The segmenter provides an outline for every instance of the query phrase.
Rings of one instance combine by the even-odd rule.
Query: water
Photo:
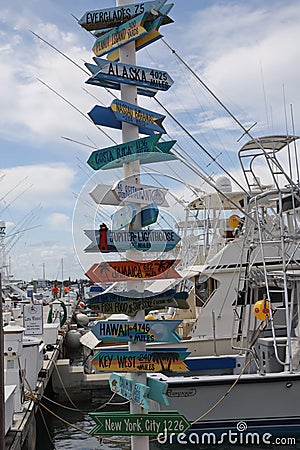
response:
[[[82,412],[62,408],[44,399],[41,402],[58,416],[63,418],[65,422],[63,422],[57,417],[55,417],[42,407],[41,409],[42,413],[37,418],[37,443],[36,450],[110,450],[114,449],[121,450],[131,450],[130,438],[114,436],[105,437],[102,442],[95,438],[87,434],[95,424],[89,416],[87,411],[91,411],[99,407],[99,400],[91,403],[76,403]],[[206,444],[186,443],[187,444],[172,443],[160,444],[156,442],[150,442],[150,450],[233,450],[257,449],[280,450],[300,450],[300,430],[296,430],[296,434],[291,432],[288,436],[297,438],[296,444],[286,446],[284,441],[276,445],[259,443],[259,445],[221,444]],[[112,410],[117,411],[122,410],[121,406],[114,406]],[[75,429],[68,424],[73,424],[79,429]],[[282,433],[281,437],[285,437]]]

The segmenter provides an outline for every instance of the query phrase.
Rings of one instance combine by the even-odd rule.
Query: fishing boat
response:
[[[190,357],[185,360],[191,371],[186,375],[155,374],[150,375],[168,383],[169,409],[180,411],[192,424],[191,431],[200,434],[209,431],[218,435],[233,430],[240,434],[246,431],[274,433],[299,431],[300,421],[300,409],[296,399],[300,397],[300,304],[299,296],[300,270],[299,226],[300,216],[300,195],[297,175],[299,168],[295,144],[298,136],[277,135],[252,139],[239,150],[239,158],[248,190],[248,197],[244,209],[245,215],[238,240],[241,250],[239,261],[237,289],[233,297],[224,291],[225,302],[231,305],[231,348],[238,353],[217,356],[212,352],[210,356]],[[225,246],[209,263],[203,271],[214,273],[222,263]],[[259,173],[265,173],[268,185],[261,185]],[[226,248],[234,245],[233,239]]]

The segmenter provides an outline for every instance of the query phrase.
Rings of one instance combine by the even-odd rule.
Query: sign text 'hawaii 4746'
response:
[[[127,281],[131,279],[165,279],[180,278],[179,274],[175,269],[179,262],[179,260],[166,260],[132,261],[127,260],[123,261],[109,261],[98,264],[94,264],[85,275],[93,282],[108,282]]]

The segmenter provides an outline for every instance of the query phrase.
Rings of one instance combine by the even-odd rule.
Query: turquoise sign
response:
[[[114,321],[108,320],[106,321],[102,320],[96,322],[95,326],[92,329],[93,334],[100,340],[107,341],[117,341],[144,342],[178,342],[182,339],[179,334],[174,330],[180,325],[181,320],[151,320],[143,322]]]
[[[109,380],[110,387],[111,391],[140,406],[141,408],[148,409],[150,408],[149,403],[147,399],[147,395],[151,389],[147,386],[136,382],[124,376],[117,373],[112,373]]]
[[[122,167],[124,163],[128,163],[136,160],[140,160],[145,163],[157,162],[176,159],[175,155],[169,153],[170,150],[177,141],[171,141],[159,143],[158,142],[162,134],[156,134],[151,136],[131,141],[107,148],[93,151],[87,162],[94,170],[115,168]]]

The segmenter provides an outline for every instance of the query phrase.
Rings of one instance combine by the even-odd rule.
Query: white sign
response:
[[[158,188],[154,186],[149,186],[137,184],[131,184],[125,181],[118,181],[113,187],[113,191],[117,198],[121,201],[127,201],[144,204],[154,203],[160,206],[168,207],[169,206],[165,198],[168,191],[168,189],[162,188]]]
[[[43,335],[43,306],[41,305],[32,304],[30,305],[24,305],[23,316],[23,322],[25,330],[24,334],[27,335]]]

